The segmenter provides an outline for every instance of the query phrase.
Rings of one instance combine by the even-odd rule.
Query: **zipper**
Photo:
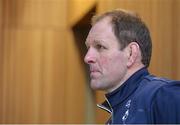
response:
[[[111,115],[111,120],[112,124],[111,122],[112,125],[114,120],[113,119],[113,109],[107,98],[105,96],[105,99],[109,105],[111,112],[110,111]]]
[[[97,104],[97,108],[98,106],[99,108],[104,110],[111,114],[113,112],[104,106],[100,104]]]
[[[106,99],[105,103],[106,101],[109,107],[106,106],[102,104],[97,104],[97,108],[98,107],[103,110],[108,111],[106,112],[110,113],[111,122],[112,122],[111,124],[113,124],[113,114],[113,109],[110,103],[106,97],[105,96],[105,101]]]

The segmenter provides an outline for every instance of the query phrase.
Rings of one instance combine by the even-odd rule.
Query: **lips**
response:
[[[99,72],[91,72],[90,75],[91,78],[97,78],[99,76]]]
[[[97,78],[99,76],[100,72],[99,70],[91,68],[90,71],[90,77],[93,78]]]
[[[91,73],[96,72],[100,72],[97,70],[90,70]]]
[[[91,73],[95,72],[99,72],[100,71],[96,68],[92,67],[90,67],[90,71]]]

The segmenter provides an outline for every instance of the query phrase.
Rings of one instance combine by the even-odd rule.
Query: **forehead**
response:
[[[88,35],[89,37],[93,36],[94,37],[96,35],[100,35],[98,36],[102,35],[103,32],[103,34],[108,33],[108,34],[112,32],[112,27],[110,23],[110,18],[106,18],[108,17],[104,18],[94,24],[91,29]]]
[[[86,40],[86,44],[90,44],[94,42],[92,41],[102,41],[107,42],[111,44],[113,42],[111,41],[117,42],[117,38],[115,36],[113,32],[111,21],[111,18],[107,17],[104,18],[93,25],[88,35]]]

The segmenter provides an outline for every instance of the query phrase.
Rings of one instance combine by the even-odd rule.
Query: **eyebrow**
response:
[[[99,44],[104,44],[103,41],[104,40],[94,40],[93,43],[94,45]],[[88,41],[85,41],[85,44],[88,48]]]
[[[98,44],[107,45],[104,41],[105,40],[94,40],[94,44]]]

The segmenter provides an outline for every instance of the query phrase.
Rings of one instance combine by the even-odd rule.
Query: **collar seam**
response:
[[[109,113],[112,113],[112,111],[111,111],[106,107],[102,105],[98,104],[97,103],[97,107],[106,111]]]

